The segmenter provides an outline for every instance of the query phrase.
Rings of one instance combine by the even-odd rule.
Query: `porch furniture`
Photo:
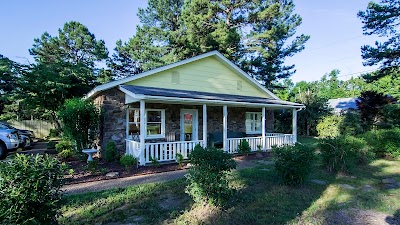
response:
[[[223,132],[216,132],[208,135],[208,140],[209,146],[220,148],[224,147],[223,146]],[[227,136],[229,138],[242,138],[246,136],[246,133],[244,132],[236,132],[228,131]]]

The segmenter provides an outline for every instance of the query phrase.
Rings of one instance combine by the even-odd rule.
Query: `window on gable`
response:
[[[246,126],[246,133],[251,134],[255,134],[262,133],[262,113],[260,112],[246,112],[246,122],[245,120]]]

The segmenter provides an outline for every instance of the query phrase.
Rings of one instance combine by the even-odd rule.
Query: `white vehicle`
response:
[[[19,147],[20,143],[20,139],[18,133],[18,131],[14,129],[10,129],[7,127],[1,124],[0,125],[0,159],[5,159],[8,153],[8,152],[16,150]]]

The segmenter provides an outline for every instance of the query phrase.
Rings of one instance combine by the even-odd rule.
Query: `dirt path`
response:
[[[98,181],[76,184],[69,185],[65,185],[63,188],[64,193],[68,195],[71,194],[75,194],[100,191],[115,188],[123,188],[131,186],[136,185],[147,183],[163,182],[168,181],[175,180],[184,177],[188,170],[179,170],[177,171],[173,171],[153,174],[128,177],[106,180]],[[257,166],[258,165],[255,161],[241,160],[237,160],[238,163],[237,168],[238,170]]]

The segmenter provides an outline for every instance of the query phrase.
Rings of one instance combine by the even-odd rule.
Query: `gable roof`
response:
[[[107,83],[96,87],[89,92],[84,98],[90,98],[100,92],[106,90],[113,88],[131,81],[139,79],[148,76],[170,69],[186,64],[202,59],[209,57],[214,57],[224,64],[226,66],[234,71],[241,76],[246,79],[258,89],[266,93],[274,99],[279,100],[279,98],[270,91],[264,87],[257,81],[251,77],[245,72],[217,51],[213,51],[206,53],[184,60],[171,64],[154,69],[135,75],[130,76],[123,79],[118,80]]]

